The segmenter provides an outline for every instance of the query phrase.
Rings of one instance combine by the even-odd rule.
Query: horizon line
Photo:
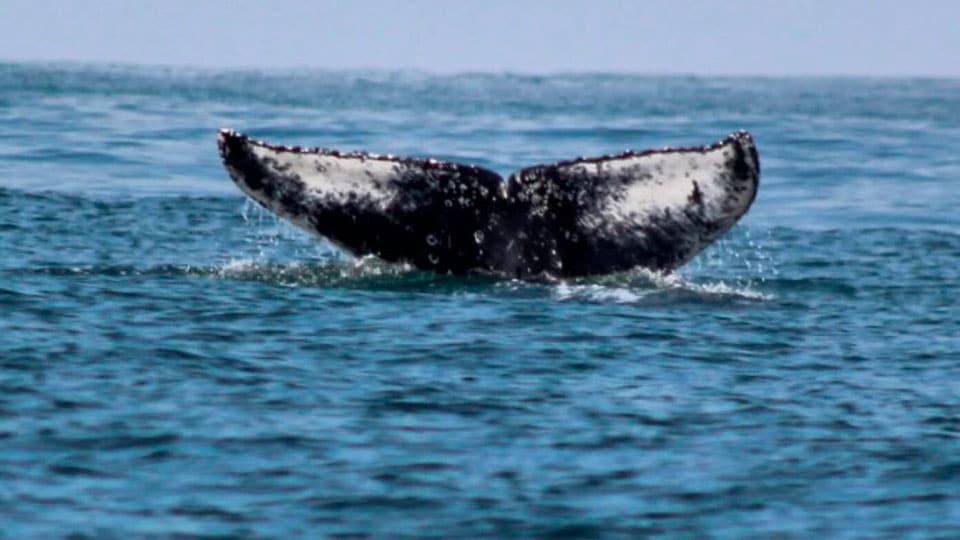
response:
[[[176,69],[215,72],[256,73],[267,75],[288,74],[295,71],[324,73],[412,73],[438,77],[479,75],[500,76],[551,77],[576,76],[626,76],[649,77],[706,78],[806,79],[839,79],[960,81],[960,75],[913,73],[896,74],[888,73],[864,73],[814,72],[805,73],[747,72],[696,72],[674,71],[604,70],[574,69],[535,71],[507,69],[470,69],[442,70],[405,66],[390,67],[372,66],[340,67],[328,67],[317,65],[246,66],[237,64],[220,66],[205,64],[173,63],[143,63],[124,61],[74,59],[16,59],[0,57],[0,65],[10,65],[56,67],[130,68],[167,70]]]

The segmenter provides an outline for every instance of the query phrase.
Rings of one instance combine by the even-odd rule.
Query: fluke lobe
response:
[[[358,256],[371,254],[390,262],[407,262],[421,269],[454,274],[478,272],[522,279],[549,279],[610,273],[639,267],[668,272],[685,263],[727,231],[746,213],[758,193],[760,161],[751,135],[738,130],[717,143],[701,147],[667,148],[572,160],[523,168],[506,179],[484,168],[445,161],[269,144],[225,128],[218,133],[219,152],[232,179],[245,194],[272,212]]]

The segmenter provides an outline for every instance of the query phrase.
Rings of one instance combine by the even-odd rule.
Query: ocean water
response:
[[[434,75],[411,72],[232,72],[103,66],[0,64],[0,538],[870,538],[960,538],[960,80],[703,78],[612,75]],[[505,174],[523,165],[634,148],[705,144],[741,127],[755,134],[763,167],[760,192],[751,212],[728,236],[671,277],[636,272],[550,284],[439,276],[369,260],[353,260],[245,202],[219,164],[214,134],[225,125],[274,142],[439,157],[479,164]]]

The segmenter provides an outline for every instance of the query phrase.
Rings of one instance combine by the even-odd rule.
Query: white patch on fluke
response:
[[[695,191],[699,191],[705,204],[709,207],[712,201],[720,199],[723,194],[723,189],[717,182],[717,168],[723,168],[723,153],[717,150],[700,155],[674,154],[655,154],[603,164],[613,173],[619,175],[627,174],[640,179],[629,187],[621,201],[611,201],[608,211],[616,213],[625,218],[629,212],[645,216],[654,213],[662,213],[664,209],[679,209],[687,205]]]
[[[394,161],[348,156],[337,156],[318,153],[300,153],[292,151],[278,150],[270,147],[253,144],[251,149],[254,156],[280,175],[290,178],[298,178],[304,185],[308,193],[325,197],[330,197],[339,202],[344,203],[350,200],[351,194],[354,198],[367,200],[384,209],[397,194],[390,181],[398,176],[400,165]]]
[[[753,193],[745,193],[740,204],[730,204],[731,173],[728,164],[734,158],[733,141],[723,145],[702,153],[678,152],[652,153],[611,159],[590,166],[598,167],[603,175],[615,177],[630,177],[636,179],[626,188],[621,197],[609,199],[601,210],[601,215],[607,215],[621,221],[650,222],[652,218],[662,216],[669,211],[676,220],[689,204],[703,204],[703,218],[709,221],[721,221],[734,214],[738,214],[739,207],[749,204]],[[586,167],[586,164],[576,164],[571,167]]]

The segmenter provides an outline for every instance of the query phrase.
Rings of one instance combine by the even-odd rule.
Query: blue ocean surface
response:
[[[935,79],[715,78],[587,74],[544,76],[497,74],[434,75],[414,72],[232,71],[47,64],[0,64],[0,539],[98,538],[959,538],[960,526],[960,81]],[[761,188],[752,210],[726,237],[672,276],[640,271],[550,284],[436,275],[371,260],[354,260],[246,202],[219,164],[214,137],[221,126],[279,143],[443,158],[477,164],[504,174],[533,163],[652,147],[708,144],[741,127],[754,133],[762,164]]]

